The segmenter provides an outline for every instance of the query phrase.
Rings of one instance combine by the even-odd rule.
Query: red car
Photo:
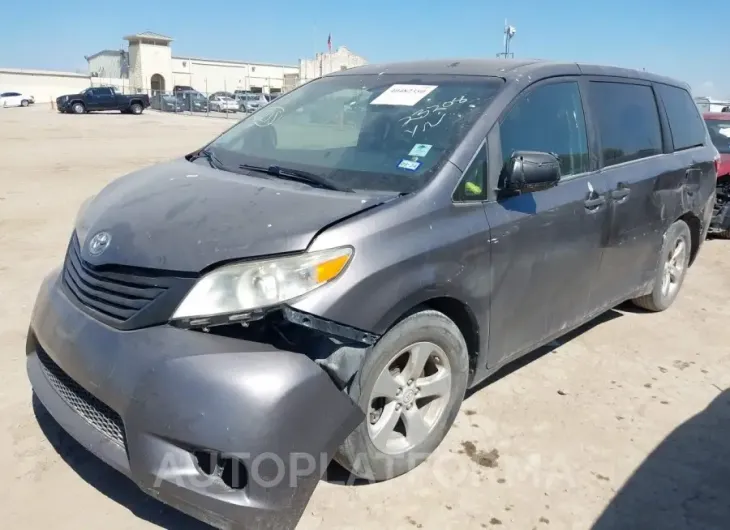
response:
[[[730,112],[722,112],[718,113],[704,113],[703,117],[706,123],[712,140],[720,155],[717,173],[718,177],[716,190],[717,196],[715,209],[711,225],[712,232],[725,238],[730,238]]]

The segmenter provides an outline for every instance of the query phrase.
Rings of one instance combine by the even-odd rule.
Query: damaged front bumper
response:
[[[71,303],[61,288],[58,271],[45,278],[34,309],[27,344],[27,369],[35,394],[60,425],[96,456],[133,480],[145,493],[220,529],[293,529],[338,445],[363,420],[363,413],[333,382],[322,367],[303,354],[281,350],[266,344],[176,328],[168,325],[121,332],[96,321]]]

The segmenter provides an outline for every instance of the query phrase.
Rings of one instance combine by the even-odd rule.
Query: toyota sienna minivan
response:
[[[219,528],[289,528],[294,526],[332,457],[355,476],[378,481],[401,475],[428,458],[446,435],[468,390],[506,364],[629,299],[648,311],[664,311],[674,302],[707,232],[713,209],[718,154],[686,84],[644,72],[588,65],[516,60],[441,60],[352,68],[308,82],[247,117],[192,154],[120,177],[82,205],[71,233],[63,265],[44,279],[33,311],[27,343],[27,369],[35,394],[55,419],[79,442],[156,498]],[[347,104],[360,101],[359,111],[344,118]]]

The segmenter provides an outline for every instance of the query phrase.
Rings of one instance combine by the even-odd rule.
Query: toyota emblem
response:
[[[92,256],[98,256],[102,254],[109,246],[111,241],[111,234],[107,232],[103,231],[94,235],[89,242],[88,248],[89,252]]]

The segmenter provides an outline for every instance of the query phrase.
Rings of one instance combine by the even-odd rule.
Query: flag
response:
[[[331,53],[332,47],[331,36],[331,32],[328,36],[327,44],[328,48],[328,49]]]

